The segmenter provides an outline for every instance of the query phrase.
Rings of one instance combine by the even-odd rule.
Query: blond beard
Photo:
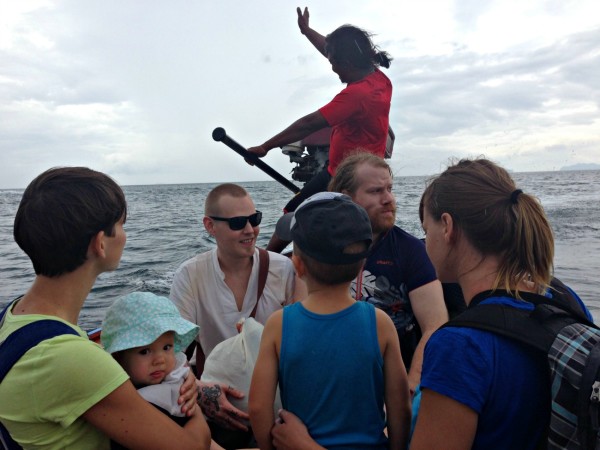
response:
[[[396,215],[395,209],[393,218],[385,218],[377,217],[375,220],[371,219],[371,223],[372,229],[374,235],[379,235],[388,231],[395,225]]]

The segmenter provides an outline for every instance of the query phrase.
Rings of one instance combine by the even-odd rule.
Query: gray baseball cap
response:
[[[294,242],[304,253],[320,262],[334,265],[351,264],[367,257],[372,240],[372,231],[369,217],[366,211],[360,206],[352,201],[349,196],[335,192],[320,192],[308,198],[297,207],[295,211],[282,216],[277,223],[275,232],[281,239]],[[367,242],[367,250],[359,253],[345,253],[344,249],[348,246],[358,242]]]

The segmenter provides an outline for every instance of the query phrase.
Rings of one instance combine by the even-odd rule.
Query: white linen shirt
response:
[[[216,345],[226,339],[238,334],[235,324],[241,319],[249,317],[256,303],[258,284],[258,248],[254,252],[252,269],[241,311],[239,311],[233,294],[225,282],[225,276],[219,265],[216,248],[185,261],[176,271],[170,293],[170,298],[178,308],[183,318],[199,325],[200,329],[197,339],[207,357]],[[265,286],[254,318],[263,325],[273,312],[292,302],[295,285],[295,272],[290,258],[269,251],[269,271]]]

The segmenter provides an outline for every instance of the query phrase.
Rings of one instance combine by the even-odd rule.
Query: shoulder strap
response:
[[[547,353],[555,339],[559,331],[565,327],[574,323],[581,323],[597,328],[587,321],[582,321],[580,317],[567,309],[560,308],[544,297],[536,294],[527,294],[525,300],[535,305],[532,311],[520,309],[504,305],[495,304],[473,305],[443,326],[469,327],[492,332],[512,339]],[[498,296],[498,292],[494,293],[484,293],[489,297]],[[500,296],[506,296],[503,292]]]
[[[268,251],[261,248],[259,248],[259,270],[258,279],[257,300],[255,305],[249,317],[255,318],[255,316],[260,298],[261,297],[265,286],[269,268],[269,256]]]
[[[9,434],[5,426],[0,422],[0,444],[3,446],[0,448],[7,450],[22,450],[22,448],[19,444],[15,442]]]
[[[581,301],[575,292],[557,278],[553,277],[550,284],[550,288],[552,296],[552,299],[569,308],[576,316],[585,321],[589,321]]]
[[[544,321],[555,312],[548,306],[538,306],[533,311],[529,311],[506,306],[493,304],[494,305],[479,305],[465,311],[447,323],[442,327],[468,327],[491,332],[510,338],[547,353],[558,331],[571,323],[577,322],[577,320],[569,320],[569,316],[563,317],[564,313],[559,309],[560,318],[554,316],[553,321],[558,323],[554,326],[548,327]]]
[[[56,320],[47,319],[34,322],[20,328],[8,336],[8,337],[0,346],[0,383],[16,362],[29,350],[45,340],[64,334],[79,335],[73,328],[63,323]]]
[[[59,335],[68,334],[79,335],[72,327],[58,321],[49,319],[34,322],[22,327],[8,336],[8,337],[0,346],[0,382],[2,382],[6,375],[20,358],[29,350],[43,341]],[[10,450],[22,448],[10,437],[4,425],[0,422],[0,440],[5,447]],[[11,302],[0,314],[0,321],[2,321]]]

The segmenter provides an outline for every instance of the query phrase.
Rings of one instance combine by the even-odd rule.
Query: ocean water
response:
[[[93,329],[101,323],[105,310],[117,297],[136,290],[146,290],[167,296],[174,272],[182,262],[196,254],[215,247],[215,241],[203,230],[202,217],[204,198],[216,184],[187,184],[178,185],[125,186],[124,190],[128,201],[127,242],[120,266],[115,272],[102,274],[88,298],[80,316],[80,325],[85,329]],[[556,247],[555,274],[579,293],[593,313],[596,321],[600,321],[600,299],[595,288],[600,271],[600,171],[562,172],[513,173],[518,186],[527,192],[537,196],[545,207],[554,231]],[[29,260],[14,242],[12,234],[13,221],[23,190],[0,190],[0,306],[24,293],[35,276]],[[264,212],[258,244],[265,247],[290,192],[273,181],[241,183],[251,194],[258,210]],[[395,193],[398,204],[397,224],[418,237],[423,236],[418,217],[418,204],[428,177],[395,177]]]

